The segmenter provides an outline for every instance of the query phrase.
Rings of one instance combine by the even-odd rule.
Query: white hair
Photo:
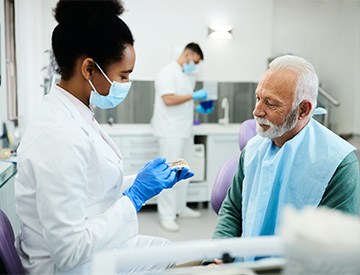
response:
[[[295,99],[293,107],[295,107],[301,103],[305,99],[309,100],[312,104],[312,111],[316,108],[319,82],[318,77],[314,68],[308,61],[301,57],[290,55],[285,55],[277,58],[272,61],[269,66],[270,69],[291,69],[297,72],[299,76],[297,81],[296,92],[296,101]]]

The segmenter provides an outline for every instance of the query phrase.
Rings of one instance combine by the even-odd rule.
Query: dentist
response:
[[[18,150],[18,172],[15,185],[17,213],[21,221],[21,234],[17,239],[16,244],[23,266],[28,274],[89,274],[92,256],[99,251],[115,249],[127,249],[157,245],[165,245],[169,242],[164,239],[138,235],[137,213],[145,202],[165,189],[171,188],[178,181],[191,177],[192,173],[185,169],[178,173],[167,165],[164,158],[158,158],[147,163],[139,173],[130,187],[124,185],[123,159],[117,147],[96,121],[91,104],[103,109],[115,107],[123,101],[130,89],[129,75],[133,70],[135,62],[134,40],[129,27],[118,17],[124,10],[121,1],[72,1],[60,0],[53,11],[58,24],[52,33],[52,46],[61,80],[44,99],[38,113],[27,129]],[[119,273],[147,271],[166,268],[166,266],[141,266],[141,262],[132,270],[124,270],[119,266]]]
[[[186,45],[179,57],[160,70],[155,79],[155,93],[154,112],[151,120],[154,136],[157,137],[160,145],[159,152],[160,155],[169,159],[187,158],[192,153],[191,150],[193,143],[192,129],[194,112],[194,102],[200,100],[207,98],[207,92],[203,89],[194,91],[196,66],[204,59],[203,53],[199,45],[193,42]],[[176,221],[176,217],[191,218],[198,218],[201,213],[186,206],[187,188],[188,182],[177,186],[171,190],[167,190],[157,197],[157,203],[160,225],[165,229],[169,231],[178,231],[180,228]],[[195,110],[201,113],[207,113],[199,103]]]

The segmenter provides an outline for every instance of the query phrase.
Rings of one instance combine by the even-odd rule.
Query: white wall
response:
[[[25,1],[21,0],[15,0],[15,19],[17,72],[18,103],[19,105],[19,123],[22,128],[26,127],[36,111],[41,102],[43,95],[43,89],[41,86],[43,83],[43,72],[41,71],[43,66],[42,58],[44,54],[44,50],[42,40],[43,35],[41,27],[44,14],[42,7],[44,1],[40,0],[29,0]]]
[[[0,62],[1,72],[0,70],[1,75],[0,96],[0,137],[3,133],[3,131],[2,122],[4,122],[7,118],[7,107],[6,100],[7,102],[6,89],[6,83],[5,68],[6,64],[5,59],[5,40],[4,19],[4,7],[3,2],[0,6]]]
[[[199,78],[222,81],[257,81],[266,67],[266,61],[270,54],[271,39],[272,1],[206,0],[150,0],[126,0],[125,4],[128,11],[124,14],[123,19],[129,26],[135,37],[135,45],[137,53],[137,61],[133,77],[139,79],[153,79],[158,70],[174,58],[174,47],[182,48],[189,42],[194,41],[199,43],[203,50],[205,58],[199,74]],[[219,24],[229,24],[233,26],[233,40],[216,40],[208,38],[208,26]]]
[[[360,115],[359,111],[360,103],[360,68],[359,64],[360,44],[360,1],[322,1],[318,0],[308,1],[296,0],[290,1],[274,0],[272,51],[274,55],[289,53],[302,56],[309,60],[316,68],[323,87],[341,102],[341,106],[332,109],[331,120],[334,131],[340,133],[360,133]]]
[[[200,79],[224,81],[257,81],[261,74],[266,69],[266,61],[270,54],[271,40],[271,27],[272,1],[245,0],[196,0],[125,0],[126,11],[122,16],[123,20],[128,24],[134,36],[137,59],[134,71],[130,77],[138,80],[153,79],[160,68],[176,58],[178,53],[183,50],[186,44],[193,41],[199,43],[204,53],[205,59],[200,69],[199,75]],[[233,26],[233,39],[228,41],[224,40],[214,40],[208,38],[208,26],[214,24],[229,24]],[[48,10],[55,6],[56,0],[50,0],[43,4],[44,17],[48,17],[43,24],[44,48],[50,48],[50,36],[56,22],[53,18],[48,16]]]
[[[351,1],[335,0],[331,1],[317,0],[307,1],[295,0],[172,0],[124,0],[127,10],[123,16],[124,21],[129,25],[135,37],[135,44],[137,59],[135,70],[132,75],[133,79],[153,79],[157,71],[175,57],[174,48],[182,48],[190,41],[198,42],[204,50],[205,60],[200,69],[200,79],[224,81],[258,81],[266,66],[268,57],[289,52],[303,56],[313,63],[317,69],[324,88],[341,101],[341,106],[332,112],[332,120],[335,131],[339,133],[360,133],[360,77],[360,0]],[[51,10],[56,4],[57,0],[30,0],[26,1],[16,0],[16,4],[22,2],[22,11],[20,16],[24,25],[22,29],[24,38],[19,38],[18,49],[20,57],[25,59],[22,66],[23,72],[18,75],[23,86],[20,100],[24,106],[19,109],[30,116],[40,100],[42,89],[38,87],[43,82],[37,70],[46,64],[47,55],[42,52],[51,47],[50,40],[52,31],[55,25]],[[233,24],[233,39],[229,41],[210,40],[207,36],[207,27],[215,23]],[[26,106],[32,103],[32,107]]]

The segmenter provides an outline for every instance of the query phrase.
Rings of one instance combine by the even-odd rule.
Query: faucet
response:
[[[114,122],[114,118],[113,117],[109,117],[108,119],[108,123],[111,127],[112,126]]]
[[[229,123],[229,103],[227,98],[225,98],[227,97],[223,98],[221,102],[221,106],[224,110],[224,117],[219,119],[219,121],[218,119],[219,124],[228,125]]]

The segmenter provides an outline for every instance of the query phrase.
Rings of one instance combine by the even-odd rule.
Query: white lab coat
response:
[[[158,137],[181,138],[192,138],[192,130],[194,111],[194,104],[193,100],[190,100],[181,104],[172,106],[166,106],[162,98],[163,95],[170,94],[181,95],[192,94],[195,86],[195,80],[193,76],[183,73],[182,68],[175,60],[168,65],[161,69],[155,80],[155,90],[154,113],[151,121],[154,131],[154,135]]]
[[[192,94],[195,86],[195,80],[194,76],[184,73],[180,64],[174,61],[161,69],[155,80],[155,91],[154,114],[151,122],[154,132],[154,136],[158,137],[160,146],[159,150],[159,154],[169,160],[174,160],[180,158],[186,158],[188,149],[186,146],[192,146],[192,133],[194,110],[194,101],[190,100],[181,104],[172,106],[166,106],[162,98],[163,95],[170,94],[181,95]],[[165,190],[157,197],[158,203],[159,220],[168,219],[175,220],[176,214],[180,213],[185,209],[186,201],[187,187],[189,179],[171,189]]]
[[[18,173],[15,184],[16,200],[16,210],[21,222],[21,234],[18,239],[17,246],[24,268],[31,274],[89,274],[90,261],[94,254],[99,251],[121,248],[125,244],[125,248],[144,244],[137,240],[138,224],[136,211],[131,201],[126,196],[122,196],[123,174],[123,161],[120,153],[114,143],[109,144],[90,124],[86,122],[68,98],[54,85],[49,95],[45,96],[38,114],[28,128],[20,144],[18,151]]]

